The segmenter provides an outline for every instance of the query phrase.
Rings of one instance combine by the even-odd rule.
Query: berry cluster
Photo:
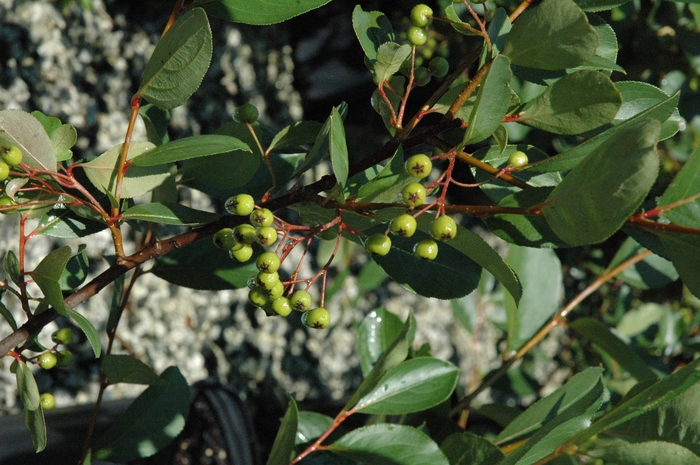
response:
[[[11,146],[9,147],[0,147],[0,175],[0,182],[8,180],[10,178],[12,170],[21,164],[23,156],[21,150],[15,146]],[[5,192],[4,194],[0,196],[0,213],[7,214],[11,214],[16,212],[16,209],[8,208],[18,204],[17,202]]]
[[[439,78],[445,77],[449,70],[449,63],[445,58],[437,56],[431,59],[427,67],[421,66],[423,60],[431,57],[437,44],[436,40],[429,37],[427,26],[432,22],[433,11],[430,7],[424,4],[418,4],[410,11],[410,17],[411,25],[406,33],[408,42],[415,47],[427,45],[421,57],[416,58],[416,67],[414,71],[414,78],[416,85],[421,86],[425,85],[430,82],[432,76]]]

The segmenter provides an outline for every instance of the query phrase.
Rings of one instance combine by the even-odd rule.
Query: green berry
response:
[[[292,311],[292,307],[290,301],[285,297],[278,297],[271,302],[272,310],[280,316],[285,317],[289,315]]]
[[[441,57],[435,57],[430,60],[428,67],[435,77],[439,78],[443,78],[448,74],[449,70],[449,63],[445,58]]]
[[[232,233],[233,233],[232,229],[228,228],[223,228],[213,235],[213,243],[219,248],[225,250],[229,250],[237,244],[237,242]]]
[[[420,66],[415,69],[414,76],[414,81],[417,86],[420,87],[427,85],[431,80],[431,73],[429,69],[425,67]]]
[[[0,213],[8,215],[13,214],[17,212],[17,208],[5,208],[8,207],[17,205],[17,202],[3,194],[0,198]],[[1,165],[4,162],[0,162]]]
[[[515,151],[509,156],[508,161],[508,165],[517,168],[523,167],[529,163],[528,156],[524,152],[520,151]]]
[[[266,290],[260,287],[257,287],[249,291],[248,298],[250,303],[257,307],[262,307],[269,302],[269,297],[267,294]]]
[[[277,241],[278,237],[277,231],[273,227],[267,226],[258,229],[256,235],[256,242],[263,246],[271,246]]]
[[[280,282],[279,274],[276,272],[269,273],[265,272],[259,272],[256,277],[258,285],[268,291],[272,289],[276,284]]]
[[[49,410],[54,408],[55,406],[55,399],[53,395],[49,393],[43,393],[40,397],[40,404],[43,410]]]
[[[431,227],[431,233],[434,238],[439,240],[446,241],[451,239],[455,237],[457,233],[457,226],[454,220],[450,216],[444,215],[434,221]]]
[[[233,231],[233,236],[238,244],[251,244],[255,242],[256,234],[256,228],[249,224],[242,224],[235,227]]]
[[[406,162],[405,167],[407,172],[413,177],[418,179],[422,179],[428,177],[432,169],[432,163],[431,158],[424,154],[418,154],[410,157]]]
[[[61,350],[56,354],[57,358],[57,366],[62,367],[67,367],[71,365],[73,361],[73,353],[69,350]]]
[[[234,215],[243,216],[247,216],[251,214],[254,210],[255,204],[253,197],[247,194],[238,194],[227,199],[225,203],[225,208],[230,214]]]
[[[279,298],[284,294],[285,288],[284,284],[280,281],[279,281],[271,288],[273,289],[268,290],[268,295],[271,300],[273,300]]]
[[[407,38],[410,44],[414,46],[420,46],[426,43],[428,36],[426,28],[415,26],[411,26],[407,32]]]
[[[62,328],[53,333],[51,337],[53,342],[57,344],[62,344],[67,345],[72,343],[74,339],[73,331],[69,328]]]
[[[370,253],[374,255],[384,256],[388,254],[391,249],[391,239],[387,236],[383,234],[378,233],[370,236],[365,242],[365,249]]]
[[[411,237],[415,232],[417,227],[417,223],[416,219],[412,216],[408,214],[402,214],[393,219],[390,228],[391,232],[396,235],[404,237]]]
[[[2,156],[3,161],[10,166],[14,167],[20,165],[22,161],[23,156],[21,151],[17,146],[13,146],[4,149]]]
[[[51,369],[57,365],[57,359],[56,355],[50,352],[48,352],[39,356],[38,360],[41,367],[42,368],[47,370]]]
[[[272,252],[266,252],[257,257],[256,264],[257,268],[261,271],[270,273],[278,271],[281,263],[280,259],[276,253]]]
[[[2,161],[0,161],[0,181],[4,181],[5,180],[9,177],[10,171],[10,167],[6,162]]]
[[[403,202],[410,206],[418,206],[422,205],[424,201],[427,196],[427,192],[425,188],[420,184],[414,182],[404,187],[402,194]]]
[[[253,211],[250,215],[249,219],[251,224],[256,227],[266,227],[272,225],[274,219],[274,215],[269,209],[265,208],[261,208]]]
[[[302,290],[296,290],[292,295],[290,299],[290,303],[293,309],[297,311],[304,312],[310,308],[311,304],[311,298],[310,294],[306,291]]]
[[[436,258],[438,251],[438,245],[434,240],[430,239],[425,239],[415,244],[413,250],[414,256],[420,259],[425,260],[432,260]]]
[[[253,254],[253,250],[251,246],[246,244],[237,244],[229,250],[229,255],[234,259],[240,262],[247,262],[251,258]]]
[[[424,4],[417,4],[411,11],[410,15],[411,21],[413,25],[419,27],[423,27],[427,26],[430,22],[430,18],[433,14],[433,10],[428,6]]]
[[[243,123],[252,123],[256,122],[259,116],[259,112],[255,106],[249,103],[246,103],[234,111],[234,118],[236,122]]]
[[[330,323],[330,313],[326,309],[322,307],[317,308],[313,309],[306,312],[302,315],[301,320],[303,324],[310,328],[319,329],[323,329],[327,328]]]

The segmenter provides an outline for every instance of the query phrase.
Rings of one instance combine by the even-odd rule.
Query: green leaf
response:
[[[44,450],[47,444],[47,434],[46,423],[43,410],[41,407],[34,410],[30,410],[25,407],[23,412],[24,414],[25,424],[29,432],[33,443],[35,447],[35,452],[38,453]]]
[[[31,371],[24,361],[18,361],[18,365],[15,371],[17,385],[17,389],[20,400],[26,410],[36,410],[40,408],[40,396],[37,384]]]
[[[632,348],[610,331],[608,327],[599,321],[589,318],[580,318],[571,323],[570,327],[600,348],[632,375],[638,381],[647,381],[651,380],[656,381],[658,378],[654,372],[647,366],[647,362],[631,349]]]
[[[42,112],[38,110],[35,110],[30,113],[40,122],[50,139],[50,137],[55,130],[63,124],[59,118],[54,117],[50,117],[46,115]]]
[[[640,307],[627,311],[620,320],[616,328],[618,333],[627,337],[632,337],[641,334],[651,326],[658,323],[663,317],[666,311],[662,305],[651,302],[640,305]]]
[[[216,0],[202,5],[207,14],[226,20],[238,23],[257,25],[268,25],[282,22],[327,4],[331,0],[296,0],[292,2],[285,0],[247,0],[243,2],[236,0]]]
[[[505,56],[497,56],[493,61],[489,70],[477,91],[476,96],[468,122],[468,126],[463,138],[462,146],[483,141],[492,135],[501,125],[503,118],[506,114],[510,105],[511,95],[509,84],[512,78],[512,73],[510,69],[510,61]]]
[[[382,97],[378,89],[374,90],[371,97],[371,103],[372,107],[381,117],[387,131],[393,136],[396,134],[396,113],[400,106],[401,101],[404,95],[405,87],[407,81],[404,76],[397,75],[392,78],[392,88],[395,92],[389,92],[385,93],[389,103]]]
[[[505,47],[512,25],[507,12],[504,8],[499,7],[494,14],[489,23],[487,31],[492,43],[491,57],[496,57]],[[488,50],[484,47],[484,51]]]
[[[387,424],[376,424],[356,429],[340,438],[328,447],[330,451],[368,465],[380,464],[385,465],[449,465],[448,460],[433,440],[419,430],[407,426]]]
[[[623,103],[613,121],[613,124],[618,124],[635,116],[659,104],[668,100],[669,96],[662,90],[648,83],[636,81],[624,81],[622,82],[616,82],[615,86],[621,94]],[[671,137],[677,133],[683,120],[677,108],[673,112],[662,124],[659,140],[665,140]]]
[[[334,419],[326,415],[314,412],[304,411],[298,413],[298,423],[295,440],[295,445],[309,443],[319,437],[332,427]]]
[[[93,457],[97,459],[122,463],[141,458],[152,456],[179,435],[183,428],[188,414],[190,402],[190,390],[185,379],[176,367],[169,367],[160,376],[164,384],[147,388],[127,409],[96,442],[93,447]]]
[[[357,276],[357,285],[359,290],[363,292],[373,291],[380,287],[388,277],[388,276],[380,266],[373,260],[369,260]]]
[[[388,80],[399,71],[403,64],[411,55],[412,48],[409,44],[400,45],[394,42],[387,42],[380,45],[377,51],[376,60],[374,64],[374,69],[375,81],[380,84]]]
[[[620,108],[622,101],[621,95],[607,76],[597,71],[583,70],[563,77],[545,90],[537,99],[518,116],[518,121],[543,130],[557,134],[580,134],[594,129],[610,122],[614,119]]]
[[[447,457],[449,461],[450,465],[496,465],[505,457],[500,449],[487,440],[475,434],[466,431],[462,433],[455,433],[449,436],[441,443],[440,447]]]
[[[6,307],[4,303],[0,302],[0,314],[11,327],[12,331],[16,331],[18,327],[13,315],[11,311]]]
[[[658,231],[657,233],[661,238],[664,246],[674,266],[678,272],[683,282],[692,293],[696,296],[700,296],[700,274],[697,264],[700,263],[700,237],[696,235],[683,234],[667,231]]]
[[[570,68],[581,65],[594,56],[598,47],[599,39],[595,31],[588,21],[585,15],[573,0],[544,0],[540,5],[528,8],[514,23],[503,51],[514,65],[547,70],[556,70]]]
[[[692,200],[664,210],[661,215],[673,223],[682,226],[700,228],[700,147],[692,153],[683,167],[676,175],[670,185],[658,201],[658,207],[667,207],[678,202],[693,198]]]
[[[398,197],[404,187],[416,180],[406,170],[404,166],[404,154],[403,150],[400,146],[394,155],[386,166],[382,167],[381,171],[372,179],[361,185],[357,194],[358,200],[365,202],[394,202]]]
[[[288,149],[296,150],[302,145],[311,144],[314,142],[322,126],[321,123],[314,121],[300,121],[284,128],[278,133],[274,137],[270,143],[267,150],[268,153],[281,153]]]
[[[129,355],[123,355],[107,354],[102,361],[102,367],[108,384],[126,383],[156,386],[165,386],[169,383],[157,375],[152,368],[141,361]]]
[[[380,380],[375,388],[359,400],[354,409],[362,413],[394,415],[413,413],[431,408],[448,399],[456,386],[459,369],[451,363],[429,357],[419,357],[402,362],[387,372]]]
[[[517,350],[531,338],[554,314],[558,308],[562,286],[562,276],[561,263],[553,250],[529,248],[510,245],[508,252],[507,263],[520,278],[523,287],[522,296],[518,304],[509,294],[503,298],[508,322],[507,343],[507,350]]]
[[[354,31],[365,54],[372,64],[376,60],[379,47],[384,43],[394,41],[394,34],[392,25],[388,18],[382,13],[378,11],[373,11],[365,12],[360,5],[356,5],[353,11],[352,18],[352,23]]]
[[[189,98],[199,87],[209,67],[213,53],[212,34],[206,13],[200,8],[193,8],[179,16],[175,22],[157,44],[146,67],[138,94],[153,104],[163,109],[171,109],[179,106],[186,102]]]
[[[3,262],[3,267],[6,274],[15,284],[19,285],[19,277],[20,275],[19,262],[15,253],[10,249],[5,255]]]
[[[343,187],[347,180],[349,172],[349,166],[348,151],[346,143],[345,132],[343,124],[343,118],[335,106],[332,110],[330,118],[330,129],[328,137],[328,141],[330,156],[334,174],[338,183]]]
[[[212,134],[189,137],[166,143],[145,152],[133,158],[131,161],[133,166],[153,166],[173,163],[178,161],[237,151],[241,151],[252,152],[249,146],[244,142],[234,137],[223,135],[216,135]]]
[[[71,209],[66,210],[62,209],[52,209],[41,217],[37,228],[42,235],[59,238],[79,238],[87,236],[103,230],[107,228],[106,224],[96,221],[84,218],[77,214]]]
[[[395,339],[401,330],[404,324],[396,315],[388,311],[383,306],[366,315],[361,324],[358,330],[358,351],[362,373],[366,377],[382,354],[385,352]]]
[[[292,455],[294,448],[298,425],[298,409],[296,403],[291,396],[288,408],[276,437],[266,465],[284,465],[288,464]]]
[[[65,315],[68,310],[64,303],[61,287],[59,281],[71,256],[71,250],[69,246],[64,246],[50,252],[37,266],[34,271],[29,273],[42,291],[45,297],[46,302],[54,308],[60,314]]]
[[[620,465],[654,465],[663,463],[665,465],[700,465],[700,457],[684,447],[671,443],[660,441],[649,441],[635,444],[618,444],[597,449],[590,450],[585,453],[591,457]]]
[[[72,319],[81,329],[85,334],[92,348],[96,358],[99,358],[101,353],[101,344],[99,335],[92,323],[79,313],[71,309],[66,309],[65,315]]]
[[[170,253],[157,259],[155,264],[151,271],[155,275],[173,284],[194,289],[211,290],[219,290],[245,287],[248,278],[256,274],[258,270],[255,266],[255,255],[249,262],[242,264],[230,258],[226,252],[216,247],[210,239],[202,239]]]
[[[0,110],[0,145],[8,146],[15,145],[21,150],[23,157],[23,162],[32,167],[51,171],[55,171],[57,162],[52,143],[43,126],[33,115],[20,110]]]
[[[71,257],[68,261],[65,268],[58,281],[61,289],[67,291],[76,289],[86,280],[89,270],[89,262],[85,245],[80,245],[77,254]]]
[[[333,108],[329,116],[318,133],[313,146],[306,156],[302,164],[297,168],[292,176],[294,179],[309,169],[315,166],[329,155],[329,145],[334,124],[333,120],[338,118],[334,115],[339,114],[342,120],[345,116],[347,112],[347,104],[343,102],[338,106]]]
[[[634,213],[646,196],[656,179],[659,167],[656,145],[661,124],[653,119],[630,127],[625,131],[616,134],[575,167],[552,192],[542,207],[542,212],[554,232],[563,240],[572,245],[580,245],[601,242],[618,230],[629,216]]]
[[[140,220],[154,223],[194,227],[199,226],[215,221],[220,218],[220,215],[204,211],[198,210],[179,204],[150,203],[136,205],[126,210],[122,215],[122,220],[127,221]]]
[[[575,0],[581,9],[585,11],[596,12],[600,11],[609,10],[627,3],[632,0]]]
[[[161,109],[154,105],[150,104],[146,104],[139,108],[139,113],[145,125],[148,141],[157,146],[167,143],[170,139],[167,131],[170,121],[170,116],[169,111]]]
[[[70,149],[76,144],[78,138],[76,129],[72,126],[64,123],[53,131],[50,137],[51,142],[54,148],[54,152],[57,157],[57,161],[62,161],[72,158],[72,152]]]
[[[671,262],[657,255],[653,254],[648,256],[641,261],[624,269],[621,273],[617,275],[618,278],[641,289],[650,289],[664,286],[678,279],[679,275]],[[646,250],[636,241],[632,237],[628,237],[619,249],[608,266],[608,269],[612,269],[626,260]]]
[[[143,167],[130,165],[126,170],[123,180],[121,198],[133,198],[147,193],[162,183],[170,174],[170,167],[166,165]],[[119,144],[91,161],[80,165],[84,170],[87,176],[94,186],[104,193],[114,194],[116,180],[117,166],[123,144]],[[141,154],[148,151],[154,147],[153,143],[142,141],[135,141],[130,144],[127,160],[129,161]]]

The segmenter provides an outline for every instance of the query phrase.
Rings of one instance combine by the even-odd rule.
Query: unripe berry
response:
[[[417,183],[412,183],[406,186],[405,186],[402,192],[402,196],[404,203],[410,206],[418,206],[422,205],[424,201],[427,196],[427,191],[421,184]]]
[[[276,272],[269,273],[265,272],[259,272],[256,278],[258,285],[268,291],[272,289],[276,284],[280,282],[279,274]]]
[[[247,262],[251,258],[253,254],[253,250],[251,246],[246,244],[237,244],[229,250],[229,255],[234,259],[240,262]]]
[[[73,331],[69,328],[62,328],[53,333],[51,337],[53,342],[57,344],[62,344],[67,345],[72,343],[74,339]]]
[[[270,273],[278,271],[280,264],[280,259],[276,253],[272,252],[266,252],[257,257],[256,264],[257,268],[261,271]]]
[[[43,393],[40,397],[40,404],[42,409],[45,410],[49,410],[54,408],[55,406],[55,399],[53,395],[49,393]]]
[[[421,27],[415,26],[411,26],[407,32],[407,38],[410,44],[416,46],[420,46],[426,43],[428,35],[427,34],[427,30]]]
[[[384,256],[388,254],[391,249],[391,239],[387,236],[383,234],[378,233],[370,236],[365,242],[365,249],[370,253],[374,255]]]
[[[249,224],[242,224],[235,227],[233,231],[233,236],[239,244],[251,244],[255,241],[256,235],[256,228]]]
[[[253,212],[255,205],[253,197],[247,194],[239,194],[229,198],[225,203],[225,209],[231,214],[241,216],[245,216],[249,215]]]
[[[515,151],[509,156],[508,161],[508,165],[513,166],[511,167],[519,168],[528,164],[529,160],[527,154],[521,151]]]
[[[257,307],[262,307],[269,302],[269,297],[267,294],[266,290],[260,287],[257,287],[249,291],[248,298],[250,303]]]
[[[311,298],[310,294],[306,291],[302,290],[296,290],[292,295],[290,299],[290,303],[293,309],[297,311],[303,312],[307,311],[310,307],[311,303]]]
[[[434,221],[431,227],[431,233],[434,238],[439,240],[446,241],[451,239],[455,237],[457,233],[457,226],[454,220],[450,216],[444,215]]]
[[[326,309],[322,307],[317,308],[313,309],[306,312],[302,315],[301,320],[303,324],[310,328],[319,329],[323,329],[327,328],[330,323],[330,314]]]
[[[391,232],[396,235],[404,237],[411,237],[415,232],[417,227],[417,223],[416,219],[412,216],[408,214],[402,214],[393,219],[390,228]]]
[[[431,158],[424,154],[418,154],[410,157],[406,162],[405,167],[407,172],[413,177],[418,179],[422,179],[428,177],[432,169],[432,163]]]
[[[280,281],[278,281],[273,287],[272,289],[268,290],[268,294],[269,298],[273,300],[278,298],[282,296],[284,294],[285,288],[284,284]]]
[[[69,350],[61,350],[56,354],[57,358],[57,366],[62,367],[67,367],[71,365],[73,361],[73,353]]]
[[[430,18],[433,14],[433,10],[428,6],[424,4],[419,4],[414,6],[410,14],[411,21],[413,25],[419,27],[423,27],[427,26],[430,22]]]
[[[4,149],[2,154],[2,158],[4,162],[10,166],[14,167],[20,165],[22,161],[23,156],[21,151],[17,146],[13,146]]]
[[[237,242],[232,233],[233,233],[232,229],[228,228],[223,228],[215,233],[212,239],[214,244],[219,248],[225,250],[229,250],[237,244]]]
[[[261,208],[253,211],[250,215],[249,219],[251,224],[256,227],[266,227],[272,225],[274,218],[273,212],[266,208]]]
[[[243,123],[252,123],[256,122],[259,116],[259,112],[255,106],[249,103],[246,103],[234,111],[234,118],[236,122]]]
[[[427,85],[431,80],[431,73],[429,69],[425,67],[420,66],[415,69],[414,76],[414,81],[417,86],[420,87]]]
[[[441,57],[433,57],[429,63],[428,67],[435,77],[439,78],[443,78],[448,74],[449,70],[449,62],[445,58]]]
[[[17,202],[11,198],[3,194],[0,198],[0,213],[3,214],[9,215],[13,214],[17,212],[17,208],[4,208],[17,205]]]
[[[4,181],[5,180],[9,177],[10,171],[10,167],[6,162],[2,161],[0,161],[0,181]]]
[[[424,260],[433,260],[436,258],[438,251],[438,246],[436,242],[431,239],[427,239],[420,241],[414,245],[413,254],[418,258]]]
[[[272,310],[280,316],[285,317],[289,315],[292,311],[292,307],[290,301],[285,297],[278,297],[271,302]]]
[[[41,355],[38,360],[41,367],[42,368],[47,370],[51,369],[57,365],[57,359],[56,355],[50,352],[48,352]]]
[[[267,226],[258,229],[256,235],[256,242],[263,246],[271,246],[277,241],[278,237],[277,231],[273,227]]]

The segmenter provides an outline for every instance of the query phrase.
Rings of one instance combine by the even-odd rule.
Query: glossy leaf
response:
[[[199,87],[209,67],[213,53],[212,34],[206,14],[201,8],[194,8],[179,16],[175,22],[158,43],[146,67],[138,94],[153,104],[163,109],[170,109],[182,105]]]
[[[79,313],[71,309],[66,309],[65,315],[72,319],[80,328],[86,336],[90,344],[96,358],[99,358],[101,353],[101,344],[99,335],[92,323]]]
[[[671,262],[657,255],[651,254],[641,261],[624,269],[617,277],[641,289],[651,289],[664,286],[678,279],[679,275]],[[608,267],[609,270],[620,264],[624,261],[645,250],[641,245],[632,238],[628,237],[618,250]]]
[[[72,126],[67,124],[63,124],[51,133],[50,139],[52,144],[58,161],[62,161],[70,159],[72,156],[72,151],[70,150],[77,142],[78,138],[76,129]]]
[[[585,11],[596,12],[600,11],[609,10],[622,5],[631,1],[632,0],[575,0],[581,9]]]
[[[631,444],[618,444],[588,451],[587,455],[596,459],[619,465],[654,465],[662,463],[665,465],[700,465],[700,457],[684,447],[676,444],[660,441],[650,441]]]
[[[518,121],[543,130],[557,134],[580,134],[604,125],[612,121],[620,108],[622,101],[620,94],[608,77],[597,71],[584,70],[565,76],[546,89],[539,97],[518,116]]]
[[[291,2],[284,0],[247,0],[243,2],[236,0],[216,0],[202,5],[205,11],[212,16],[237,23],[257,25],[268,25],[282,22],[327,4],[331,0],[298,0]]]
[[[284,128],[278,133],[274,137],[267,148],[267,152],[272,153],[280,153],[290,149],[297,149],[302,145],[313,144],[323,124],[313,121],[300,121]]]
[[[330,428],[334,424],[334,419],[328,416],[315,412],[303,411],[298,413],[298,423],[295,440],[295,445],[309,443],[318,438]]]
[[[657,380],[658,376],[647,366],[647,362],[644,360],[616,335],[612,333],[608,327],[599,321],[589,318],[580,318],[571,323],[570,327],[600,348],[639,381]]]
[[[459,371],[457,367],[448,362],[429,357],[419,357],[402,362],[387,372],[380,380],[375,388],[358,401],[354,408],[361,413],[395,415],[412,413],[432,408],[449,398],[455,388]]]
[[[122,220],[127,221],[140,220],[154,223],[194,227],[199,226],[215,221],[220,218],[220,215],[187,207],[181,204],[148,203],[136,205],[126,210],[122,215]]]
[[[0,111],[0,145],[8,146],[15,145],[21,150],[23,157],[23,162],[32,167],[46,170],[55,171],[57,162],[52,143],[43,126],[33,115],[20,110],[11,109]]]
[[[448,460],[435,442],[422,432],[409,426],[388,424],[377,424],[356,429],[340,438],[328,447],[330,451],[348,458],[370,465],[380,464],[413,465],[449,465]]]
[[[122,198],[132,198],[147,193],[162,183],[170,174],[170,167],[166,165],[142,167],[132,165],[127,168],[124,176],[121,193]],[[104,193],[109,193],[113,196],[116,183],[116,167],[123,144],[119,144],[93,160],[81,165],[92,184]],[[152,149],[154,145],[150,142],[138,141],[132,141],[126,160],[131,160],[139,155]]]
[[[386,16],[382,13],[378,11],[373,11],[365,12],[360,5],[356,5],[353,11],[352,18],[352,23],[354,31],[365,54],[372,63],[376,60],[378,48],[383,44],[394,40],[394,34],[392,25]]]
[[[501,450],[490,442],[482,437],[466,431],[462,433],[455,433],[449,436],[441,443],[440,447],[447,457],[449,461],[450,465],[496,465],[505,457]]]
[[[599,42],[598,36],[589,23],[585,15],[573,0],[544,0],[540,5],[528,8],[514,23],[503,51],[514,65],[547,70],[556,70],[570,68],[581,65],[594,56]]]
[[[678,272],[683,282],[695,296],[700,296],[700,273],[698,267],[698,263],[700,263],[700,238],[696,235],[684,234],[667,231],[659,231],[658,235],[661,237],[664,246],[674,266]]]
[[[234,137],[212,134],[206,135],[194,136],[176,140],[153,148],[131,159],[132,165],[146,167],[173,163],[178,161],[237,151],[243,151],[252,152],[249,146],[244,142]]]
[[[349,172],[349,164],[348,151],[345,136],[345,130],[343,124],[343,118],[335,106],[332,110],[330,118],[330,127],[328,144],[333,172],[340,187],[344,186],[347,180]]]
[[[69,246],[64,246],[50,252],[37,266],[33,271],[29,273],[42,291],[45,297],[46,302],[62,315],[66,315],[67,309],[64,303],[61,287],[59,281],[71,255],[71,250]]]
[[[487,74],[477,90],[475,100],[469,117],[468,124],[462,143],[464,145],[477,143],[490,137],[500,126],[509,108],[511,99],[509,84],[512,78],[512,73],[510,69],[510,61],[505,56],[497,56],[493,61]]]
[[[73,210],[53,209],[42,216],[39,221],[38,227],[40,230],[40,234],[52,237],[61,238],[81,238],[98,232],[107,228],[106,224],[92,220],[84,218],[76,214]]]
[[[182,431],[188,414],[190,402],[190,390],[185,379],[176,367],[169,367],[160,376],[165,385],[151,386],[135,399],[132,403],[97,441],[93,447],[93,457],[97,459],[122,463],[141,458],[152,456],[175,438]]]
[[[30,410],[37,410],[40,406],[40,396],[37,384],[33,375],[27,364],[23,361],[19,361],[15,373],[17,385],[17,391],[21,402],[25,409]]]
[[[376,82],[381,84],[391,79],[392,76],[397,73],[403,64],[411,55],[412,48],[409,44],[400,45],[394,42],[387,42],[380,45],[377,51],[376,60],[374,64],[374,73]]]
[[[3,259],[3,268],[7,277],[11,279],[15,284],[19,284],[19,274],[20,276],[19,262],[18,258],[12,250],[8,250]]]
[[[507,263],[517,275],[522,277],[522,297],[518,303],[509,295],[505,296],[504,301],[508,324],[507,341],[507,350],[517,350],[535,334],[555,313],[559,305],[563,282],[561,263],[553,250],[522,247],[511,245],[508,250]]]
[[[636,81],[625,81],[621,82],[616,82],[615,86],[621,94],[623,103],[614,119],[613,124],[618,124],[635,116],[669,99],[669,96],[662,90],[648,83]],[[679,130],[680,126],[683,120],[676,108],[671,115],[662,124],[659,140],[664,140],[669,138],[676,134]]]
[[[158,386],[167,386],[169,383],[157,375],[152,368],[141,361],[129,355],[124,355],[108,354],[103,358],[102,363],[103,371],[106,377],[106,382],[110,384],[124,383],[149,385]]]
[[[71,290],[76,289],[86,280],[89,270],[89,262],[85,245],[80,245],[77,254],[71,257],[68,261],[58,282],[62,290]]]
[[[257,273],[255,265],[255,254],[249,262],[242,264],[230,258],[227,252],[216,247],[210,238],[206,238],[195,242],[158,258],[152,270],[153,274],[173,284],[194,289],[217,290],[245,287],[248,278]]]
[[[358,352],[363,376],[367,376],[370,371],[376,362],[392,343],[401,330],[404,324],[396,315],[388,311],[383,306],[366,315],[361,324],[358,330]]]
[[[659,168],[658,156],[656,152],[656,144],[661,124],[653,119],[635,125],[624,131],[613,136],[574,168],[552,192],[542,207],[542,212],[554,232],[563,240],[571,245],[580,245],[601,242],[618,230],[629,216],[634,213],[646,196],[656,179]]]
[[[295,400],[291,396],[288,408],[276,437],[266,465],[284,465],[288,464],[293,453],[298,425],[298,409]]]

